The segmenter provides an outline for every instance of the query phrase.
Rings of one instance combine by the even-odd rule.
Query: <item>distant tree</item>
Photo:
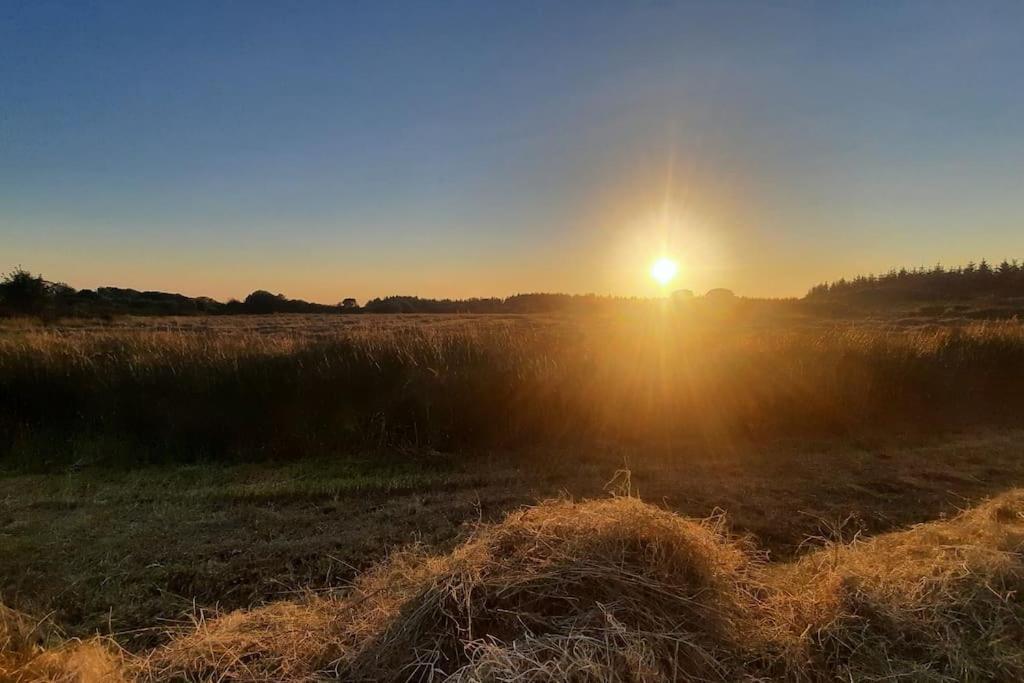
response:
[[[806,296],[806,298],[813,298],[827,296],[830,291],[831,287],[829,283],[825,282],[826,283],[820,283],[811,287]]]
[[[256,290],[246,297],[243,304],[248,313],[271,313],[277,311],[283,310],[283,304],[287,301],[282,294],[275,295],[268,291],[264,290]]]
[[[340,307],[347,310],[353,310],[358,308],[358,301],[354,298],[344,298],[340,303]]]
[[[715,288],[708,291],[705,295],[705,299],[713,301],[727,301],[735,298],[735,294],[731,290],[724,288]]]
[[[20,267],[5,275],[0,283],[0,299],[6,309],[12,313],[24,315],[35,315],[43,312],[52,297],[52,292],[48,283],[40,276],[35,276]]]

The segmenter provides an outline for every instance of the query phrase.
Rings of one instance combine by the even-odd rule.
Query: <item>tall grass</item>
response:
[[[1024,329],[1017,321],[907,330],[860,327],[774,327],[758,329],[724,324],[689,325],[682,317],[655,315],[636,320],[577,319],[557,324],[500,323],[396,326],[348,325],[331,334],[311,335],[224,331],[16,329],[0,337],[0,457],[62,460],[119,455],[132,460],[283,455],[398,444],[442,449],[597,441],[831,433],[859,429],[925,429],[1013,420],[1024,406]]]

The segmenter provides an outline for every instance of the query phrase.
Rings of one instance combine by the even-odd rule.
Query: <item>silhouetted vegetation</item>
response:
[[[42,314],[56,297],[65,290],[66,286],[45,281],[41,276],[35,276],[20,267],[5,275],[0,283],[0,305],[5,310],[18,315],[37,315]]]
[[[815,286],[807,293],[807,299],[814,301],[846,301],[862,303],[886,303],[965,300],[984,298],[1005,298],[1024,297],[1024,268],[1015,260],[1002,262],[994,268],[984,259],[978,263],[972,263],[948,269],[939,264],[929,269],[923,268],[891,270],[883,275],[861,275],[849,280],[843,279]]]
[[[281,294],[273,294],[264,290],[257,290],[248,295],[242,303],[230,302],[222,312],[231,313],[268,314],[273,313],[347,313],[354,312],[359,308],[354,299],[348,299],[349,305],[340,304],[336,306],[312,303],[299,299],[290,299]]]
[[[264,290],[253,291],[243,301],[233,300],[223,303],[208,297],[190,297],[178,294],[100,286],[97,290],[76,290],[64,284],[54,284],[20,269],[7,277],[5,286],[11,293],[0,297],[0,314],[53,317],[106,317],[116,315],[149,315],[172,316],[235,314],[309,313],[346,314],[365,312],[386,314],[407,313],[461,314],[585,312],[607,312],[643,303],[647,300],[630,297],[601,296],[592,294],[525,293],[503,298],[437,299],[397,295],[371,299],[361,308],[355,298],[345,298],[336,305],[313,303]],[[708,301],[734,298],[730,290],[714,289],[705,297]]]
[[[454,319],[447,325],[358,323],[310,338],[290,329],[285,334],[130,330],[65,331],[30,328],[0,336],[0,457],[12,454],[29,461],[94,455],[129,459],[286,456],[386,445],[426,446],[437,449],[648,440],[679,437],[723,438],[786,434],[843,433],[850,430],[932,429],[970,423],[994,424],[1014,419],[1024,407],[1024,328],[1015,323],[904,330],[795,327],[745,328],[653,311],[649,314],[556,323],[528,317],[477,324]],[[106,444],[93,452],[85,445]]]
[[[350,297],[337,305],[317,304],[261,290],[254,291],[242,302],[235,300],[223,303],[208,297],[189,297],[181,294],[113,287],[77,290],[65,284],[51,282],[20,268],[5,276],[0,285],[0,316],[33,316],[49,318],[72,317],[104,317],[116,315],[138,315],[175,316],[222,314],[313,313],[351,313],[359,311],[358,303]]]
[[[609,312],[641,305],[652,300],[589,294],[525,293],[502,298],[436,299],[396,295],[371,299],[361,308],[355,298],[345,298],[335,305],[314,303],[263,290],[255,290],[242,301],[233,300],[223,303],[208,297],[190,297],[179,294],[111,287],[77,290],[65,284],[51,282],[20,268],[7,275],[0,286],[0,315],[39,316],[52,319],[63,317],[107,317],[117,315],[172,315],[176,316],[234,314],[311,313],[339,314],[372,313],[489,314],[579,312]],[[859,309],[897,304],[948,303],[986,300],[1003,304],[1024,304],[1024,267],[1016,261],[1004,261],[994,268],[985,261],[952,268],[941,267],[892,270],[882,275],[862,275],[813,286],[799,305],[793,300],[755,300],[737,297],[731,290],[715,287],[702,296],[694,296],[690,290],[677,290],[669,299],[679,306],[743,306],[745,311],[788,308],[805,314],[830,316],[853,314]],[[1008,317],[1019,312],[1015,309],[976,311],[974,317]],[[923,312],[928,314],[941,313],[942,308]]]
[[[498,312],[502,306],[502,299],[478,299],[458,300],[444,299],[440,300],[423,298],[412,296],[389,296],[381,298],[374,298],[367,302],[363,308],[366,312],[373,313],[489,313]]]
[[[623,306],[637,303],[640,299],[623,297],[601,296],[592,294],[574,295],[551,293],[529,293],[515,295],[505,298],[475,298],[459,300],[445,299],[429,299],[412,296],[393,296],[372,299],[366,303],[363,310],[370,313],[441,313],[448,314],[471,313],[541,313],[583,311],[609,311]]]

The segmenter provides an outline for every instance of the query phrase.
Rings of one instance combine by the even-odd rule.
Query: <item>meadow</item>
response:
[[[462,449],[648,442],[697,437],[716,444],[731,439],[936,429],[1012,423],[1024,405],[1024,328],[1016,320],[904,326],[759,316],[739,319],[645,308],[616,316],[359,317],[327,320],[300,316],[204,319],[152,319],[133,325],[8,328],[0,336],[0,440],[3,464],[39,468],[65,464],[223,461],[303,457],[347,450],[391,447],[456,451]]]
[[[826,318],[788,309],[698,311],[650,306],[611,315],[379,316],[244,316],[5,322],[0,328],[0,604],[0,666],[14,680],[567,680],[818,680],[902,677],[914,680],[1013,680],[1024,671],[1024,654],[1012,642],[1024,619],[1017,595],[1021,506],[1013,488],[1024,486],[1024,441],[1018,417],[1024,405],[1024,324],[928,317]]]

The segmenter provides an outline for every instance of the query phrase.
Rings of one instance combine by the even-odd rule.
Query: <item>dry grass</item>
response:
[[[10,641],[2,661],[25,680],[107,681],[114,673],[138,680],[250,680],[307,681],[326,677],[349,681],[517,681],[828,680],[1009,681],[1024,678],[1024,563],[1019,553],[1024,541],[1024,490],[1015,490],[958,516],[860,542],[829,544],[790,564],[765,564],[749,547],[724,533],[721,518],[694,522],[627,496],[580,503],[558,499],[514,513],[498,524],[482,525],[450,554],[430,555],[416,549],[398,553],[359,579],[345,595],[314,595],[200,622],[164,646],[117,666],[117,657],[98,642],[44,650]],[[92,674],[84,664],[112,667]]]
[[[513,509],[566,492],[577,499],[600,498],[609,473],[627,461],[641,497],[686,517],[703,518],[725,508],[732,531],[751,535],[774,560],[789,560],[805,551],[807,537],[822,534],[824,525],[848,518],[845,532],[877,535],[953,513],[967,504],[1024,484],[1024,432],[969,433],[923,443],[888,437],[879,440],[769,443],[720,443],[715,451],[697,441],[656,450],[646,446],[441,456],[373,452],[275,463],[176,465],[130,469],[87,467],[45,474],[0,475],[0,601],[34,616],[48,614],[70,635],[85,638],[97,633],[114,636],[127,649],[139,653],[166,641],[166,625],[193,616],[197,605],[216,614],[278,600],[303,589],[345,586],[396,548],[419,542],[439,552],[451,550],[475,520],[498,521]]]
[[[765,613],[787,651],[793,669],[811,678],[826,670],[844,680],[1013,681],[1024,679],[1024,570],[1024,490],[1016,489],[949,521],[923,524],[904,532],[886,534],[866,542],[826,547],[790,565],[783,565],[768,574],[772,597],[765,605]]]
[[[311,597],[300,604],[281,604],[216,620],[154,652],[147,664],[148,673],[158,679],[179,677],[202,680],[226,673],[230,679],[307,680],[326,670],[344,680],[440,680],[449,676],[468,680],[491,679],[501,659],[518,676],[545,671],[550,681],[585,674],[596,680],[615,680],[615,672],[630,670],[714,680],[739,669],[749,629],[744,620],[744,596],[736,590],[746,582],[751,566],[747,552],[721,534],[716,522],[696,523],[628,497],[581,504],[558,500],[512,514],[499,524],[482,526],[469,540],[446,556],[431,556],[415,551],[401,552],[358,580],[350,594],[342,598]],[[515,651],[500,645],[516,641]]]
[[[916,429],[925,432],[956,425],[1010,423],[1024,406],[1018,387],[1024,380],[1024,326],[1016,321],[907,329],[867,325],[823,327],[694,322],[668,313],[626,318],[491,318],[379,323],[371,319],[330,328],[285,326],[266,330],[241,326],[191,327],[10,329],[0,335],[0,456],[27,462],[93,459],[82,444],[94,440],[119,441],[122,460],[282,457],[380,445],[426,446],[451,451],[474,447],[510,447],[698,437],[713,441],[742,435],[770,436]]]
[[[62,642],[56,628],[45,620],[37,620],[0,605],[0,680],[15,683],[116,683],[129,680],[127,667],[119,650],[111,641],[98,638],[86,640],[72,639]]]

